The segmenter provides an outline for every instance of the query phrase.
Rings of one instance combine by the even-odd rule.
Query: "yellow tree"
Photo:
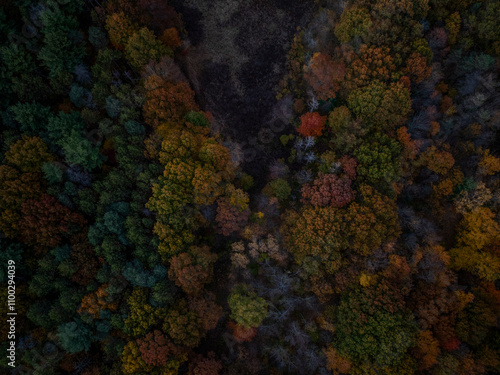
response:
[[[489,281],[494,281],[500,277],[500,227],[495,219],[495,215],[489,208],[481,207],[465,214],[461,222],[459,231],[457,235],[457,246],[450,250],[451,262],[452,269],[460,270],[465,270]]]

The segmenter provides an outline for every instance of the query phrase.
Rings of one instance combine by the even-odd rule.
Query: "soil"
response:
[[[191,82],[203,110],[209,111],[214,115],[215,121],[214,131],[221,133],[225,139],[233,142],[233,152],[238,149],[242,150],[241,168],[254,177],[257,186],[264,184],[267,173],[267,166],[275,159],[284,156],[280,150],[279,136],[284,133],[290,133],[292,128],[285,116],[276,115],[285,104],[276,100],[276,88],[286,69],[286,57],[293,37],[298,27],[306,24],[315,9],[313,0],[174,0],[169,3],[181,14],[191,46],[182,60],[183,67]]]

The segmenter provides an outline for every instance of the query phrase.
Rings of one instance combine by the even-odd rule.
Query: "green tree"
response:
[[[50,118],[51,112],[50,108],[42,105],[36,102],[30,103],[19,103],[11,107],[11,109],[15,115],[15,119],[20,125],[21,132],[25,132],[30,134],[43,136],[43,135],[47,128],[48,120]]]
[[[368,183],[375,184],[382,182],[391,183],[397,180],[400,175],[400,164],[399,160],[401,152],[401,146],[395,141],[383,134],[376,133],[371,140],[366,140],[353,152],[358,161],[357,172],[359,177]]]
[[[129,37],[125,46],[125,56],[130,63],[137,69],[141,68],[151,60],[159,61],[162,56],[167,55],[173,58],[173,53],[170,48],[166,46],[160,41],[156,37],[153,32],[147,28],[143,27]]]
[[[342,296],[337,315],[337,328],[335,344],[341,354],[353,360],[362,362],[369,361],[383,367],[397,364],[405,354],[408,348],[413,344],[416,333],[416,325],[411,314],[404,306],[404,301],[400,292],[382,282],[381,282],[373,286],[364,288],[360,287],[346,293]]]
[[[273,195],[277,197],[280,202],[285,200],[288,199],[291,193],[291,188],[289,184],[286,180],[282,178],[278,178],[270,182],[269,185]]]
[[[81,165],[85,170],[93,170],[101,165],[102,159],[98,147],[94,147],[90,141],[82,136],[79,132],[73,129],[70,134],[61,141],[60,144],[65,153],[65,158],[69,163]]]
[[[238,284],[232,291],[228,299],[228,304],[231,311],[231,317],[237,324],[247,328],[258,327],[267,316],[268,304],[262,297],[258,297],[256,293],[250,290],[248,286],[244,284]]]
[[[346,43],[354,38],[359,37],[363,38],[368,32],[372,25],[370,14],[366,8],[356,6],[352,6],[343,11],[340,19],[335,28],[335,36],[339,39],[341,43]]]
[[[366,134],[367,130],[361,123],[359,120],[354,120],[350,111],[346,106],[335,107],[335,109],[329,113],[327,120],[327,124],[334,135],[329,141],[333,145],[336,152],[345,153],[352,151],[355,148],[361,143],[363,138]]]
[[[49,75],[52,79],[64,72],[73,72],[75,65],[79,64],[85,52],[83,45],[77,41],[79,32],[78,30],[79,24],[75,16],[65,14],[61,9],[55,7],[42,11],[40,18],[43,24],[42,33],[44,34],[43,41],[44,44],[39,53],[38,57],[49,71]]]
[[[380,130],[391,130],[405,122],[411,110],[411,104],[410,91],[400,82],[394,82],[388,85],[374,79],[369,85],[355,90],[349,93],[347,100],[349,109],[362,121],[363,125]]]
[[[80,319],[58,326],[58,333],[59,341],[62,347],[69,353],[76,353],[82,351],[88,351],[90,347],[92,335],[90,330]]]

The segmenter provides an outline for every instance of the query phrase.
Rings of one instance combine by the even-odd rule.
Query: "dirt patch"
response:
[[[216,119],[215,131],[219,131],[228,139],[239,144],[245,155],[241,166],[258,180],[265,177],[270,159],[281,157],[276,147],[280,134],[292,130],[283,118],[276,119],[276,108],[284,104],[276,101],[276,87],[285,72],[286,56],[293,36],[299,26],[304,26],[315,9],[314,1],[294,0],[175,0],[170,3],[183,15],[184,23],[192,45],[182,62],[203,109],[211,111]]]

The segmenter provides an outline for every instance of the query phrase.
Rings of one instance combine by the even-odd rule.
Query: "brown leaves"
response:
[[[326,122],[326,116],[322,116],[315,112],[308,112],[301,116],[301,123],[298,129],[297,128],[298,133],[304,137],[310,137],[308,136],[317,137],[321,136],[321,135]]]
[[[78,232],[87,221],[80,214],[71,212],[67,207],[62,205],[53,197],[46,194],[43,194],[40,200],[30,199],[24,202],[21,209],[22,219],[20,223],[20,229],[23,241],[29,245],[34,246],[39,249],[55,247],[62,243],[64,237],[67,237],[73,233]]]
[[[340,88],[340,83],[344,80],[345,70],[344,62],[341,60],[334,60],[327,54],[317,52],[313,56],[309,64],[304,69],[304,77],[307,82],[316,92],[317,99],[322,100],[326,100],[330,98],[335,98],[336,94],[335,94]]]
[[[311,183],[304,185],[302,189],[302,203],[310,203],[315,206],[324,206],[343,207],[355,198],[355,192],[351,188],[351,181],[346,178],[340,178],[336,175],[332,174],[324,174],[320,172],[317,178]]]
[[[182,253],[177,256],[173,257],[170,261],[169,277],[173,281],[187,293],[190,294],[199,294],[202,290],[204,285],[212,280],[213,274],[213,264],[218,256],[210,252],[208,246],[198,247],[192,246],[188,252]]]

